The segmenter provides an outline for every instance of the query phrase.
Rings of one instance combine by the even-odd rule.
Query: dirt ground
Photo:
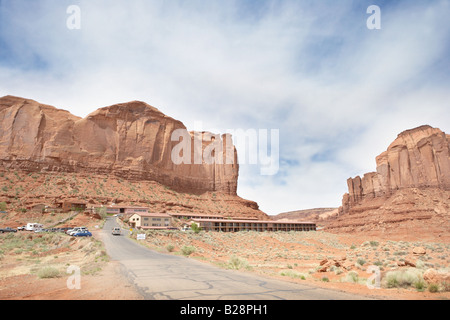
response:
[[[95,275],[82,276],[80,289],[68,289],[67,282],[69,275],[56,278],[46,279],[40,279],[34,275],[26,274],[8,277],[0,280],[0,299],[3,300],[141,300],[142,298],[133,288],[132,286],[120,272],[120,268],[116,262],[108,262],[102,271]]]
[[[85,215],[81,214],[66,224],[71,225],[86,226],[93,234],[93,238],[75,238],[64,234],[50,233],[19,232],[14,234],[0,234],[0,300],[139,300],[143,298],[136,292],[123,273],[118,262],[110,261],[100,241],[99,233],[102,222]],[[68,268],[74,266],[80,267],[80,287],[75,287],[74,271]],[[39,223],[39,217],[24,216],[20,219],[30,219],[35,218]],[[45,270],[53,271],[57,274],[46,274]],[[54,219],[60,219],[57,215]],[[69,286],[74,288],[69,290]]]
[[[329,288],[386,299],[450,299],[449,284],[440,285],[438,293],[428,291],[429,284],[423,282],[423,273],[429,269],[439,270],[448,274],[450,262],[450,243],[439,243],[410,239],[406,241],[395,241],[372,237],[368,238],[361,235],[340,235],[323,232],[273,232],[269,233],[247,232],[232,233],[204,232],[197,234],[190,232],[156,231],[147,231],[146,241],[140,243],[158,251],[170,254],[185,255],[223,268],[236,269],[245,272],[252,272],[265,276],[295,282]],[[405,275],[418,278],[413,280],[422,282],[423,286],[415,288],[415,284],[402,284],[391,286],[386,280],[393,275],[401,280]],[[380,271],[380,288],[368,289],[367,280],[374,275],[368,272],[369,266],[377,266]],[[321,263],[335,260],[342,262],[339,267],[334,265],[322,271]],[[418,247],[423,248],[426,253],[418,255],[412,252]]]
[[[234,233],[163,231],[146,231],[147,237],[140,244],[167,254],[183,255],[224,268],[237,269],[283,280],[377,297],[383,299],[425,300],[430,299],[450,299],[448,286],[439,288],[438,292],[433,293],[428,290],[428,284],[419,289],[411,285],[388,288],[384,281],[388,272],[411,272],[420,278],[428,268],[449,272],[450,258],[450,243],[427,240],[409,239],[397,241],[361,235],[340,235],[323,232],[273,232],[269,233],[247,232]],[[109,260],[99,236],[102,222],[81,214],[69,223],[87,226],[93,233],[93,238],[75,238],[64,235],[32,233],[0,234],[0,300],[141,300],[142,298],[130,283],[117,262]],[[366,271],[371,264],[380,267],[381,289],[371,289],[367,288],[367,279],[372,275]],[[67,283],[71,275],[66,270],[73,265],[81,267],[81,289],[68,289]],[[321,262],[340,260],[342,266],[332,266],[321,273]],[[41,274],[46,267],[57,269],[57,276]],[[426,252],[418,255],[412,252],[419,246]]]

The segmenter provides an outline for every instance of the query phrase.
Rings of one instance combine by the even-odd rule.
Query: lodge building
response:
[[[150,213],[136,213],[132,215],[129,219],[128,223],[132,228],[147,229],[167,229],[171,228],[172,224],[172,218],[170,215],[163,213]]]
[[[185,220],[185,227],[189,227],[191,223],[195,223],[199,226],[201,230],[208,231],[228,232],[251,231],[267,232],[276,231],[316,231],[316,224],[312,222],[302,222],[286,220],[275,221],[267,220],[259,220],[253,217],[231,218],[218,215],[212,215],[189,213],[154,213],[148,212],[148,208],[138,207],[108,207],[108,213],[123,213],[129,217],[128,222],[132,228],[145,229],[175,229],[174,224],[174,219]]]
[[[196,223],[197,223],[202,230],[207,231],[235,232],[242,231],[261,231],[259,232],[268,231],[316,231],[316,224],[312,222],[284,221],[272,221],[250,220],[207,219],[191,219]]]

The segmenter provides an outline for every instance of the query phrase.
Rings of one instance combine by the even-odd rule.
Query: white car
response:
[[[72,235],[76,233],[76,232],[83,231],[88,231],[86,227],[76,227],[72,229],[70,229],[66,232],[68,235]]]
[[[112,228],[112,235],[121,235],[121,228],[119,227],[116,227]]]

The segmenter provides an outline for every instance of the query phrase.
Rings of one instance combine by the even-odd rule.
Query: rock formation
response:
[[[338,211],[338,208],[316,208],[312,209],[307,209],[288,212],[284,212],[270,217],[274,220],[291,220],[302,221],[315,222],[317,223],[321,221],[337,215]]]
[[[358,176],[347,180],[349,193],[344,196],[341,212],[348,212],[351,207],[365,199],[380,197],[389,197],[396,190],[407,188],[425,188],[430,187],[450,190],[450,136],[438,129],[427,125],[402,132],[386,151],[381,154],[376,158],[377,168],[377,172],[373,172],[365,174],[362,179]]]
[[[62,110],[27,99],[9,96],[0,98],[0,165],[11,169],[32,172],[78,172],[113,175],[130,180],[149,180],[158,182],[177,191],[198,194],[210,191],[236,196],[238,173],[238,168],[236,151],[228,136],[213,135],[209,133],[188,132],[182,123],[165,115],[157,109],[143,102],[135,101],[101,108],[82,119]],[[173,141],[172,134],[177,129],[186,132],[183,138],[192,140],[186,145],[193,146],[189,149],[183,149],[181,153],[191,152],[192,162],[177,164],[172,161],[172,151],[183,139]],[[213,157],[225,161],[210,163],[203,161],[195,161],[196,151],[201,155],[205,152],[211,152]],[[200,143],[194,140],[200,137]]]
[[[376,159],[377,171],[365,174],[362,178],[358,176],[347,180],[348,192],[343,196],[342,205],[339,209],[339,217],[327,226],[328,230],[350,231],[359,230],[377,230],[384,233],[388,224],[393,223],[397,225],[395,230],[400,231],[399,222],[404,228],[405,232],[417,232],[417,228],[425,230],[432,230],[435,226],[435,231],[440,234],[448,233],[450,228],[450,137],[439,129],[426,125],[400,133],[395,141],[381,154]]]

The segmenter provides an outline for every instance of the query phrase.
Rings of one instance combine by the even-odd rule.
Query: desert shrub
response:
[[[191,225],[191,229],[195,232],[193,233],[199,233],[201,230],[202,229],[198,226],[199,225],[193,222]]]
[[[166,248],[168,252],[172,252],[174,249],[174,245],[170,244],[169,243],[166,247]]]
[[[242,268],[248,269],[249,267],[248,263],[246,260],[233,255],[228,261],[228,267],[232,269],[238,270]]]
[[[42,279],[49,278],[54,278],[59,277],[60,273],[59,270],[53,267],[44,267],[37,272],[37,276]]]
[[[306,279],[304,275],[297,272],[293,270],[285,270],[280,273],[280,275],[285,276],[292,278],[298,278],[304,280]]]
[[[366,262],[367,261],[362,258],[358,258],[357,261],[358,264],[362,266],[366,263]]]
[[[414,283],[414,287],[415,287],[417,291],[424,291],[424,290],[426,286],[426,284],[424,280],[420,278],[421,279],[419,279]]]
[[[405,288],[412,286],[416,286],[417,283],[421,283],[423,280],[421,273],[418,269],[411,268],[407,270],[400,270],[387,272],[384,279],[385,287],[390,288],[396,288],[400,287]],[[418,284],[419,288],[422,284]]]
[[[191,246],[183,246],[181,249],[182,254],[186,256],[188,256],[195,252],[195,247]]]
[[[358,283],[359,281],[359,277],[358,273],[354,271],[349,271],[346,276],[341,279],[341,281],[345,282]]]
[[[339,275],[343,273],[343,270],[341,268],[332,266],[334,267],[332,271],[336,274],[334,275]]]
[[[433,284],[429,284],[428,287],[428,291],[432,293],[435,293],[439,291],[439,287],[438,284],[432,283]]]
[[[378,261],[373,262],[373,265],[380,267],[381,271],[382,270],[383,264],[383,262],[382,262],[378,260]]]
[[[426,267],[424,262],[421,260],[417,260],[416,264],[416,268],[420,269],[424,269]]]
[[[324,282],[329,282],[329,278],[325,276],[324,277],[323,276],[321,280]]]

